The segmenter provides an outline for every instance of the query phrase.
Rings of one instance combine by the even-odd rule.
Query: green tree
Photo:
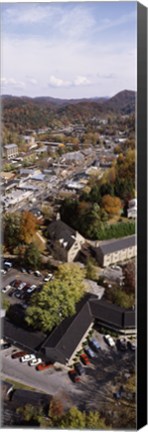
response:
[[[21,420],[20,419],[21,424],[33,426],[38,426],[40,425],[40,421],[43,416],[43,412],[42,408],[37,408],[30,404],[26,404],[23,406],[16,409],[18,410],[16,410],[19,415]]]
[[[55,275],[54,280],[49,282],[45,284],[40,292],[33,295],[31,301],[31,305],[27,308],[26,313],[26,319],[27,323],[35,328],[39,328],[46,332],[51,330],[54,326],[59,324],[65,317],[73,315],[75,312],[75,305],[80,299],[84,293],[84,285],[83,281],[85,274],[84,270],[79,267],[79,265],[72,263],[68,264],[66,263],[60,265]]]
[[[7,311],[9,309],[10,305],[10,300],[3,295],[3,292],[1,295],[1,307]]]
[[[132,294],[127,294],[127,292],[122,289],[118,287],[112,287],[114,288],[109,288],[109,289],[105,291],[105,297],[114,304],[115,304],[126,309],[128,309],[132,307],[134,303],[134,295]]]
[[[68,412],[64,417],[65,418],[61,419],[60,426],[62,429],[83,429],[85,428],[86,420],[86,416],[85,412],[81,412],[77,407],[74,406],[70,408]]]
[[[95,411],[91,411],[87,414],[86,419],[86,425],[85,427],[90,430],[94,429],[99,430],[103,429],[107,429],[107,427],[103,418],[101,418],[99,412]]]
[[[17,213],[7,213],[4,217],[3,224],[4,242],[5,246],[8,248],[12,249],[19,245],[21,243],[20,238],[20,227],[21,225],[20,214],[16,212]]]
[[[36,245],[34,243],[30,243],[26,248],[24,255],[24,266],[28,268],[35,269],[39,267],[40,266],[41,258],[39,250],[38,250]]]
[[[98,274],[97,269],[95,264],[96,264],[95,260],[92,259],[94,258],[88,258],[86,265],[86,276],[87,278],[92,280],[95,281],[98,279]]]

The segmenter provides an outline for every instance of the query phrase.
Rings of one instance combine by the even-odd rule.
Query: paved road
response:
[[[3,378],[8,377],[44,392],[53,395],[62,390],[65,390],[69,392],[75,392],[79,391],[77,387],[69,380],[68,374],[66,370],[59,371],[55,371],[53,367],[42,372],[38,372],[34,367],[30,367],[27,363],[22,363],[17,359],[11,359],[12,348],[1,352],[2,361],[1,362],[1,373]]]

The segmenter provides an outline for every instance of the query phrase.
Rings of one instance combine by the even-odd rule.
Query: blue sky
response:
[[[34,96],[49,96],[63,98],[74,98],[104,96],[111,96],[124,89],[136,90],[136,61],[137,41],[136,22],[137,2],[129,2],[102,2],[34,3],[1,3],[2,40],[1,47],[1,93],[6,94]]]

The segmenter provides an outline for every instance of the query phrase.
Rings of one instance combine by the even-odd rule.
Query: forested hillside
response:
[[[129,114],[135,111],[135,97],[136,93],[133,91],[128,91],[126,90],[119,93],[110,99],[103,98],[68,100],[56,99],[49,97],[38,97],[34,98],[24,97],[20,97],[5,95],[1,97],[2,116],[2,121],[5,127],[12,131],[22,132],[28,128],[35,129],[49,126],[52,122],[53,118],[55,118],[66,124],[73,123],[80,123],[89,120],[94,117],[102,117],[110,113],[123,114]]]

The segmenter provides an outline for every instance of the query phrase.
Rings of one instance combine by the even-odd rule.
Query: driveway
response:
[[[53,395],[60,391],[75,392],[79,392],[79,388],[72,383],[69,378],[66,370],[56,371],[53,367],[41,372],[37,371],[34,367],[30,367],[27,363],[22,363],[17,359],[12,359],[11,356],[12,351],[12,347],[8,349],[1,351],[1,372],[2,378],[8,377],[20,382],[24,384],[49,394]]]

